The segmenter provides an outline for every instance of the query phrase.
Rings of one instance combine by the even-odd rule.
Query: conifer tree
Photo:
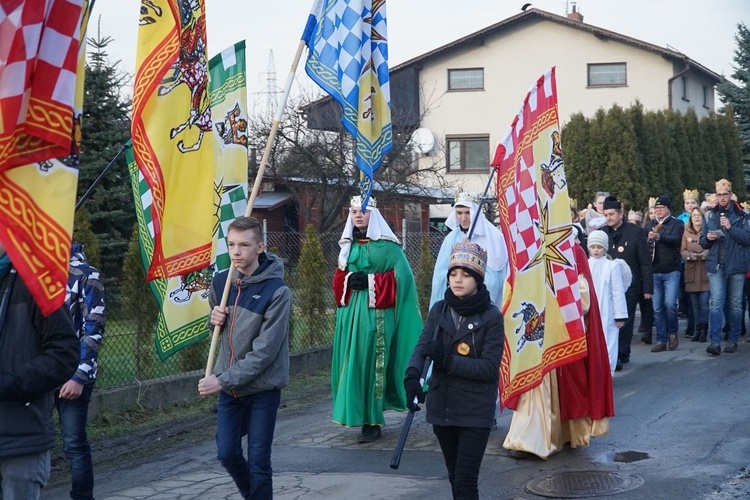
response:
[[[700,125],[707,148],[707,152],[706,159],[707,163],[704,168],[699,170],[700,178],[697,186],[702,194],[714,191],[715,181],[726,176],[726,153],[723,139],[720,134],[719,129],[719,115],[712,113],[708,116],[701,120]]]
[[[682,117],[682,123],[685,130],[689,151],[686,153],[690,156],[687,159],[682,155],[683,164],[682,165],[683,176],[682,177],[685,188],[689,189],[693,189],[697,186],[699,177],[698,172],[705,170],[708,163],[705,143],[695,110],[691,106]]]
[[[609,187],[602,177],[602,173],[607,169],[608,159],[608,149],[606,143],[606,132],[605,127],[606,111],[601,107],[595,114],[593,118],[589,119],[589,143],[586,149],[587,153],[587,160],[589,171],[591,172],[589,181],[585,186],[583,193],[583,201],[579,200],[579,206],[584,207],[593,202],[597,191],[608,190]]]
[[[633,168],[633,179],[645,179],[647,175],[647,171],[644,159],[643,145],[645,132],[645,121],[643,105],[637,99],[634,104],[629,107],[625,112],[633,127],[633,131],[635,135],[635,158],[636,162]],[[640,210],[643,205],[643,201],[648,195],[648,189],[644,182],[637,182],[633,185],[631,202],[627,209]]]
[[[576,199],[578,207],[582,208],[587,205],[586,188],[594,183],[595,175],[589,161],[587,147],[590,141],[589,136],[589,120],[581,113],[575,113],[561,130],[561,140],[566,178],[568,182],[568,191],[571,198]]]
[[[86,192],[105,167],[117,154],[129,138],[130,121],[128,115],[131,101],[122,96],[127,77],[119,71],[117,62],[111,62],[105,48],[112,42],[112,38],[103,36],[98,32],[96,38],[88,38],[89,58],[86,70],[82,124],[81,162],[79,172],[78,197]],[[124,155],[121,155],[83,206],[89,211],[92,229],[98,238],[101,255],[101,269],[108,284],[118,282],[122,275],[123,258],[128,249],[129,235],[135,221],[132,191]]]
[[[737,83],[725,79],[716,86],[720,95],[720,99],[725,106],[733,108],[733,117],[737,125],[742,148],[742,159],[744,167],[745,178],[750,177],[750,30],[744,23],[738,23],[735,38],[737,46],[734,53],[734,71],[731,76]],[[737,187],[738,178],[733,186],[736,192]]]
[[[745,180],[742,161],[743,147],[741,139],[741,133],[736,124],[737,119],[733,117],[733,109],[730,107],[725,110],[725,114],[719,115],[719,130],[723,140],[725,151],[725,163],[726,173],[725,177],[733,183],[733,192],[736,194],[739,201],[745,200],[747,191],[744,180]]]
[[[323,344],[330,338],[329,331],[329,322],[325,313],[330,300],[327,290],[329,286],[329,281],[326,274],[325,265],[325,259],[320,241],[313,225],[309,223],[305,230],[305,241],[302,248],[297,271],[298,281],[297,292],[299,312],[300,316],[305,320],[307,326],[306,330],[309,334],[308,345],[304,347],[311,347]]]
[[[617,197],[625,206],[632,207],[636,199],[640,196],[638,184],[632,181],[637,175],[638,155],[636,137],[633,124],[623,109],[615,104],[607,113],[601,123],[600,136],[605,154],[605,161],[600,164],[597,189],[615,193]]]

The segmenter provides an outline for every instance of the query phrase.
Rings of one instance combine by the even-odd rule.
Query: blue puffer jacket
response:
[[[750,268],[750,220],[738,205],[734,202],[729,206],[725,208],[719,205],[706,211],[706,223],[703,228],[699,244],[704,248],[709,249],[709,253],[706,262],[707,271],[714,274],[721,265],[727,274],[745,274]],[[708,230],[721,230],[724,236],[712,241],[707,239]],[[719,222],[721,213],[725,213],[731,224],[729,229],[722,229]]]

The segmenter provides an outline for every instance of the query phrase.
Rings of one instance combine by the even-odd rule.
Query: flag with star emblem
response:
[[[390,106],[386,9],[385,0],[315,0],[302,39],[310,49],[305,72],[324,90],[342,106],[342,125],[355,139],[355,160],[361,173],[360,187],[364,209],[371,193],[374,173],[381,165],[385,154],[392,149],[393,141]]]
[[[500,223],[509,253],[509,268],[503,310],[506,332],[504,353],[501,365],[501,403],[506,407],[525,392],[541,383],[543,376],[550,370],[587,356],[581,299],[573,249],[575,239],[570,216],[568,192],[560,140],[555,71],[553,67],[532,86],[505,139],[498,145],[493,163],[497,171],[497,189]]]

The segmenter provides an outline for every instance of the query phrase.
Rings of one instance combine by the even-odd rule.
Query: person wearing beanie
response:
[[[480,196],[474,192],[461,192],[456,195],[454,207],[445,222],[446,226],[451,229],[442,242],[434,267],[430,307],[443,298],[447,285],[445,278],[448,270],[449,262],[452,251],[456,244],[467,239],[472,223],[476,218],[476,223],[470,240],[477,244],[487,251],[487,267],[485,277],[485,283],[493,303],[500,308],[503,294],[503,285],[506,277],[508,261],[508,256],[504,237],[498,228],[488,220],[480,210],[479,206]]]
[[[384,410],[407,411],[407,402],[402,381],[409,359],[423,326],[418,304],[417,288],[412,270],[399,241],[378,209],[376,199],[371,197],[364,211],[359,195],[350,200],[349,214],[339,244],[338,268],[334,274],[333,289],[337,308],[331,369],[332,400],[333,404],[332,421],[343,426],[362,427],[357,442],[366,444],[382,438],[381,426],[385,425]]]
[[[671,214],[671,200],[668,195],[664,194],[658,197],[655,204],[655,218],[647,223],[645,228],[652,252],[654,289],[653,303],[657,342],[652,348],[651,352],[662,352],[668,349],[673,351],[679,346],[678,325],[678,303],[680,292],[680,280],[682,265],[680,252],[685,225]]]
[[[706,221],[701,231],[700,246],[708,250],[706,265],[709,281],[710,295],[709,332],[710,342],[706,350],[708,354],[717,355],[721,353],[722,330],[724,317],[725,304],[728,303],[728,342],[724,348],[724,353],[733,353],[737,351],[743,317],[742,310],[743,290],[746,273],[750,264],[750,232],[746,215],[737,202],[732,201],[732,185],[728,180],[722,179],[716,182],[716,198],[706,209]]]
[[[442,299],[432,306],[423,330],[409,362],[404,381],[410,411],[420,411],[419,403],[426,403],[426,422],[432,425],[443,454],[451,487],[453,498],[479,498],[478,475],[495,415],[495,405],[498,393],[499,369],[504,343],[504,327],[502,314],[492,302],[485,283],[487,252],[475,243],[466,241],[457,243],[452,249],[447,276],[448,287]],[[431,376],[427,381],[429,391],[425,394],[421,380],[427,360],[432,362]]]
[[[630,273],[629,267],[620,259],[616,259],[623,264],[621,265],[606,254],[609,247],[609,238],[604,231],[598,230],[589,233],[587,243],[589,254],[589,265],[593,279],[595,293],[598,301],[602,325],[605,336],[610,365],[611,374],[622,369],[622,363],[618,360],[619,348],[619,331],[624,325],[628,318],[625,291],[630,283],[630,275],[626,283],[623,274],[623,267]]]
[[[648,305],[651,301],[653,290],[652,264],[647,242],[646,235],[641,227],[624,220],[622,204],[613,196],[606,199],[604,213],[608,224],[602,229],[609,237],[608,255],[615,259],[622,259],[629,266],[632,276],[632,281],[625,293],[627,308],[627,320],[624,325],[619,331],[619,360],[622,365],[629,363],[636,307],[641,301],[645,302],[646,306],[641,305],[642,323],[647,320],[645,311],[649,311]],[[649,345],[651,341],[651,325],[644,325],[647,329],[641,340]]]

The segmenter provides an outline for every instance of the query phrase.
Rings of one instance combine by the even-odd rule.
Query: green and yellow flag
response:
[[[213,127],[219,156],[215,164],[221,167],[212,183],[212,189],[222,196],[218,214],[213,208],[210,212],[214,222],[211,265],[176,277],[155,279],[149,283],[161,310],[157,322],[155,341],[157,351],[161,359],[165,359],[182,348],[195,343],[207,336],[209,332],[206,322],[209,310],[208,293],[211,279],[216,272],[227,269],[231,262],[227,254],[225,239],[225,229],[235,218],[244,214],[247,204],[248,181],[247,176],[247,113],[245,57],[245,41],[232,46],[210,60],[210,91]],[[131,148],[127,148],[128,161],[134,195],[143,263],[147,269],[155,248],[152,202],[152,191],[138,167]]]

